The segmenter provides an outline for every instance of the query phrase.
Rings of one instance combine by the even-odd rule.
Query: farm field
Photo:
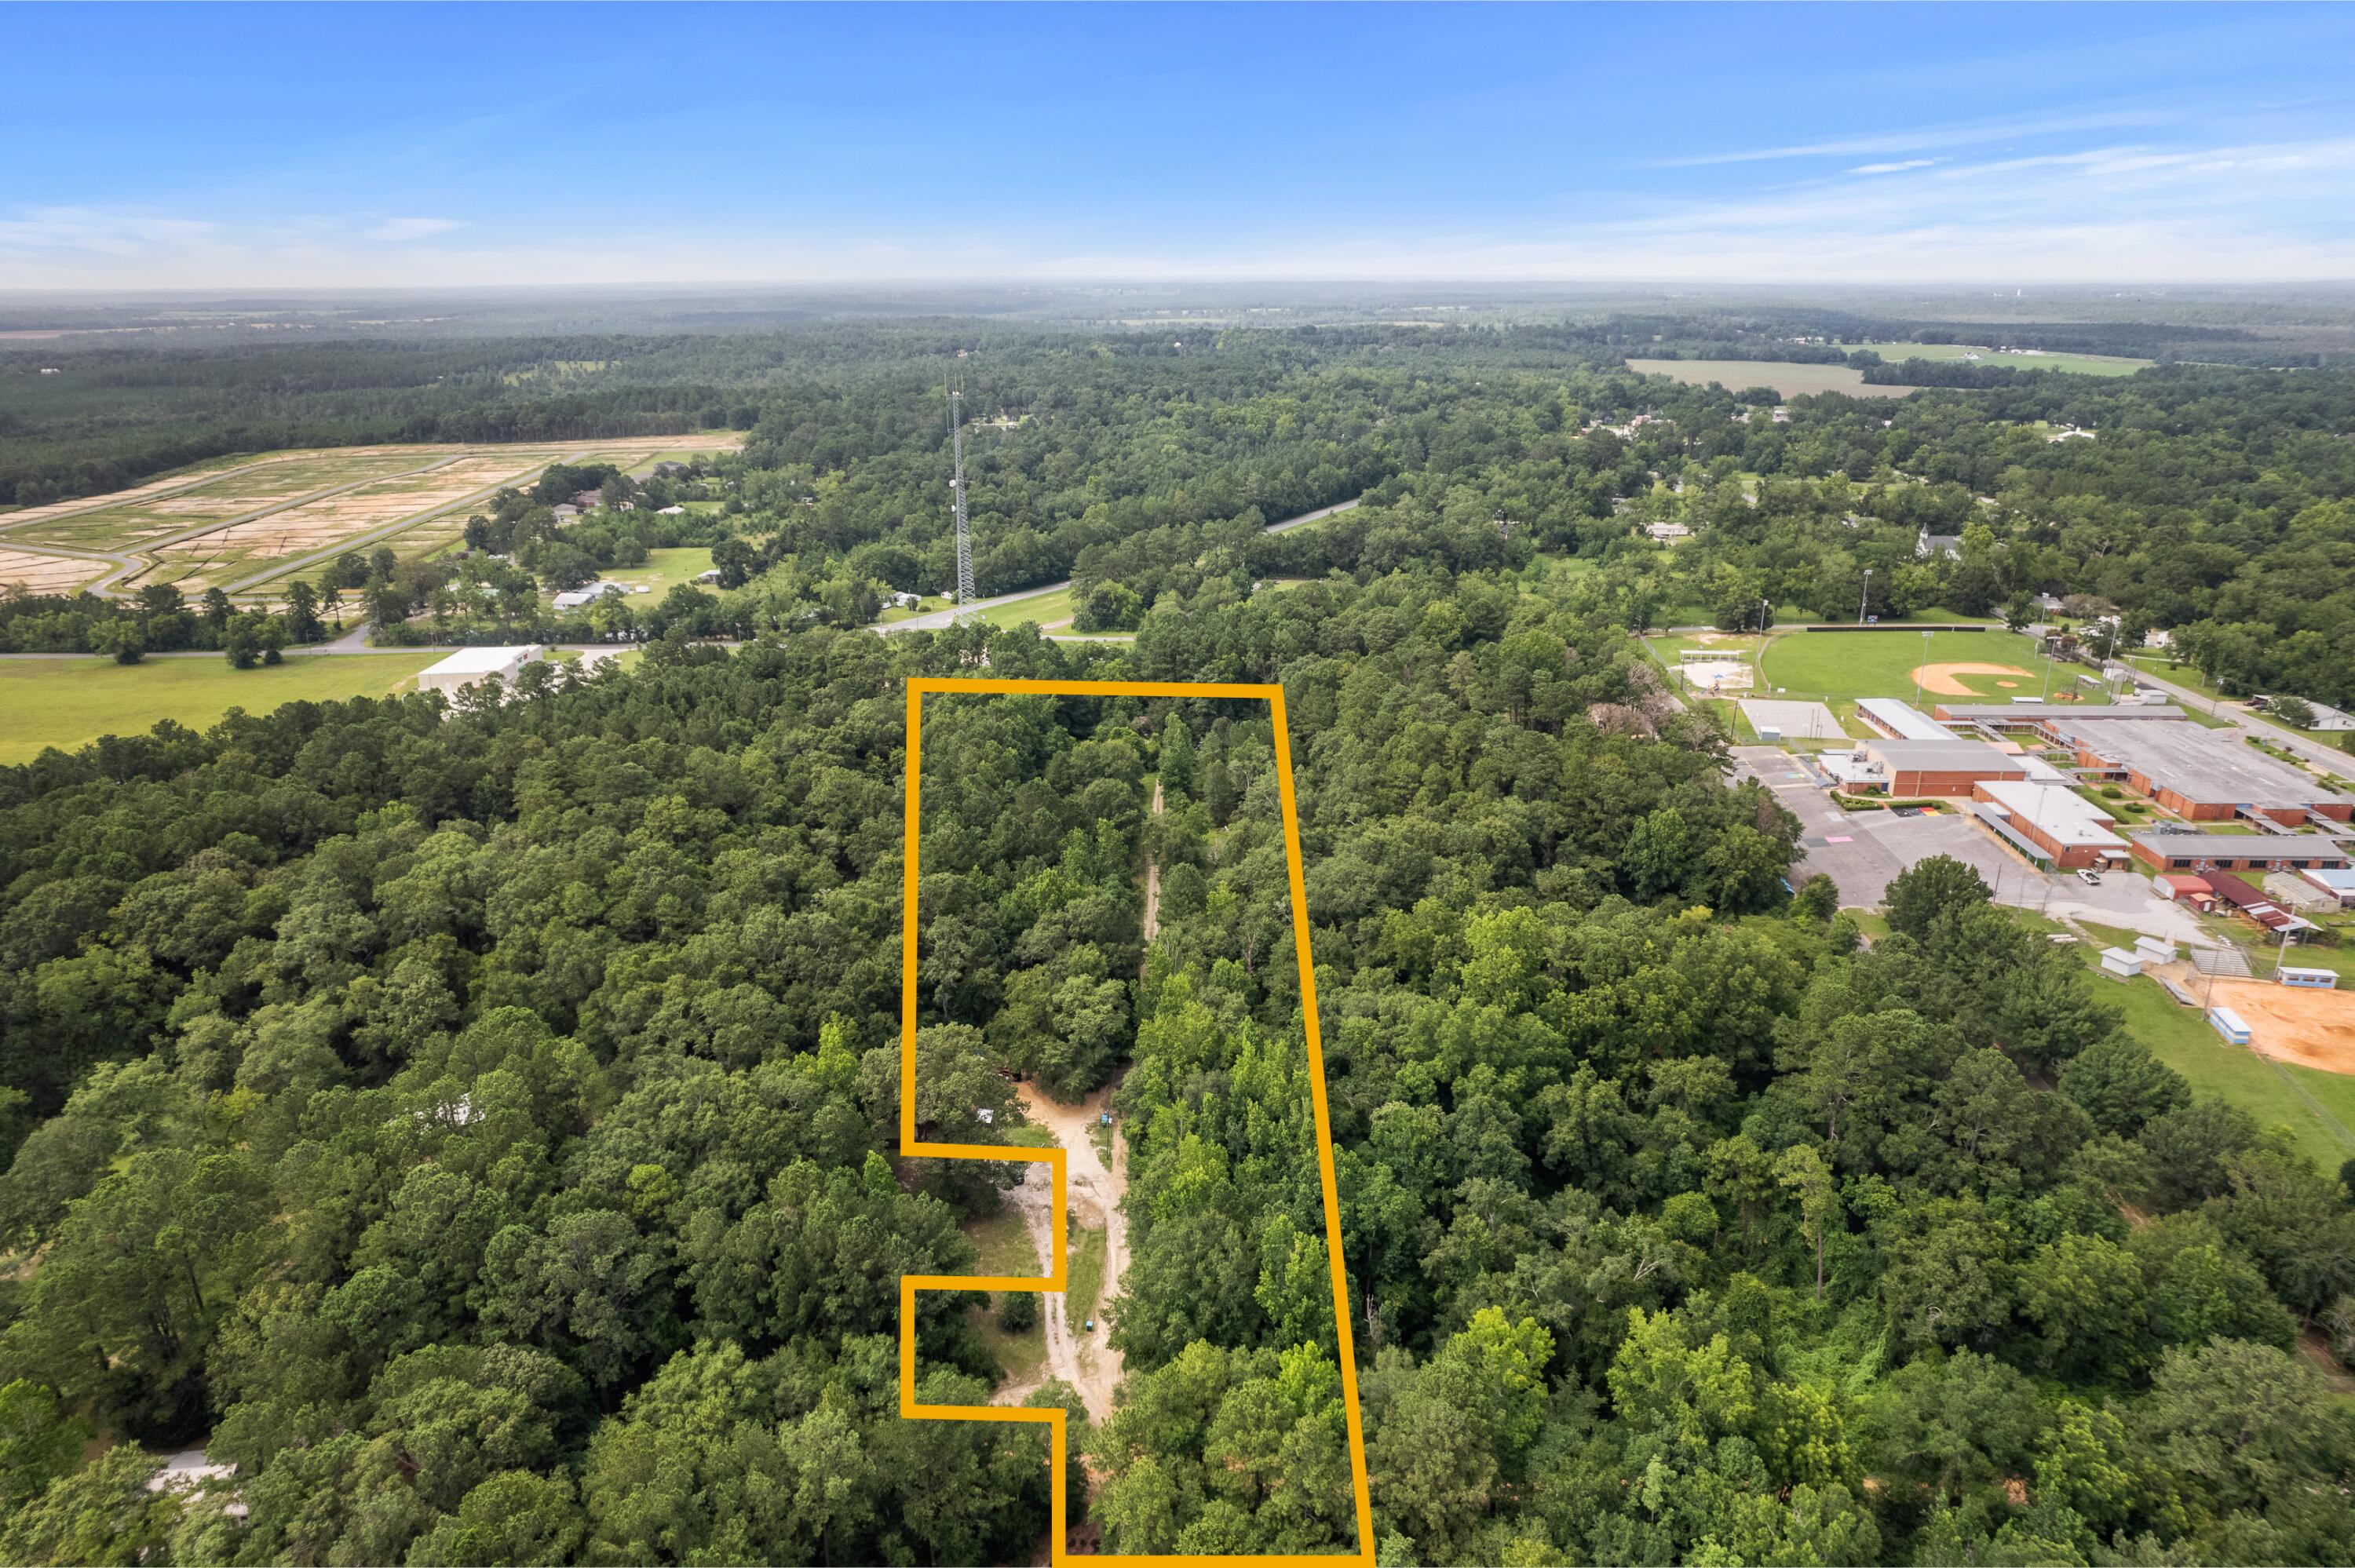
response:
[[[1627,368],[1639,374],[1663,375],[1688,385],[1722,384],[1730,392],[1758,387],[1771,387],[1785,398],[1835,391],[1855,397],[1891,397],[1907,396],[1917,388],[1905,386],[1867,386],[1862,372],[1849,366],[1742,360],[1666,360],[1628,358]]]
[[[232,706],[260,714],[293,700],[329,701],[405,690],[418,673],[447,654],[444,651],[347,656],[296,655],[275,666],[233,671],[223,659],[155,659],[128,667],[104,659],[0,662],[0,765],[29,762],[49,746],[69,751],[106,735],[139,735],[165,718],[198,731],[215,725]]]
[[[2111,376],[2126,376],[2156,364],[2151,360],[2121,356],[2049,352],[2032,354],[1998,354],[1987,345],[1866,342],[1833,345],[1844,351],[1869,350],[1893,363],[1907,358],[1962,362],[1967,354],[1978,353],[1982,364]]]

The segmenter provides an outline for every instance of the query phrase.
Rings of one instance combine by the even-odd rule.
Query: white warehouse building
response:
[[[418,677],[419,689],[453,694],[461,688],[496,677],[510,688],[524,667],[543,659],[547,652],[543,644],[472,647],[460,650],[422,672]]]

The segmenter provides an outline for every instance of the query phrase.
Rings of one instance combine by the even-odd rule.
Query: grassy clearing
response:
[[[877,624],[888,624],[929,613],[954,609],[952,601],[944,596],[930,596],[922,599],[917,607],[912,609],[887,608],[877,619]]]
[[[1074,1214],[1071,1220],[1067,1278],[1068,1289],[1067,1313],[1075,1330],[1095,1315],[1103,1287],[1108,1248],[1106,1234],[1102,1227],[1083,1225]]]
[[[1028,622],[1046,626],[1071,619],[1077,613],[1073,590],[1065,588],[1035,594],[980,611],[982,619],[993,625],[1010,628]]]
[[[1995,353],[1990,345],[1941,344],[1881,342],[1837,344],[1842,351],[1870,350],[1892,364],[1909,358],[1959,363],[1974,353],[1980,356],[1979,363],[2021,369],[2038,369],[2110,376],[2126,376],[2156,364],[2152,360],[2131,357],[2048,352],[2028,355]]]
[[[712,568],[711,553],[708,547],[678,547],[649,550],[647,560],[639,566],[609,569],[599,573],[602,580],[651,588],[657,598],[680,583],[693,583],[698,575]]]
[[[446,649],[428,652],[355,656],[293,656],[279,665],[236,672],[222,659],[155,659],[130,667],[100,659],[63,661],[7,661],[0,669],[0,763],[27,763],[50,746],[69,751],[106,735],[142,735],[165,718],[199,731],[218,722],[232,706],[261,714],[294,700],[329,701],[408,690],[416,673],[447,654]]]
[[[1662,375],[1689,386],[1717,383],[1734,392],[1759,387],[1772,387],[1784,398],[1836,391],[1854,397],[1891,397],[1906,396],[1917,388],[1906,386],[1867,386],[1861,371],[1844,366],[1739,360],[1667,360],[1630,358],[1626,367],[1639,374]]]
[[[1029,1232],[1019,1214],[1010,1210],[971,1224],[964,1229],[978,1255],[974,1273],[985,1276],[1035,1277],[1045,1273]],[[969,1319],[1010,1381],[1022,1381],[1034,1374],[1045,1361],[1043,1328],[1036,1318],[1028,1330],[1017,1332],[1004,1327],[1001,1315],[1010,1293],[995,1292],[987,1308],[973,1308]]]

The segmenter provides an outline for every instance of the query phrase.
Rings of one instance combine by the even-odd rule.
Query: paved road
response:
[[[877,632],[887,635],[909,631],[945,630],[954,623],[960,612],[956,607],[872,627]],[[977,601],[968,608],[970,613],[976,614],[996,608],[1057,592],[1072,587],[1070,578],[1065,580]],[[1358,506],[1363,496],[1280,521],[1268,525],[1264,531],[1270,535],[1287,532]]]

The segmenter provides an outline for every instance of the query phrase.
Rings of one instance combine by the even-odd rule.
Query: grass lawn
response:
[[[2098,376],[2126,376],[2153,365],[2155,361],[2130,357],[2049,352],[2033,355],[1996,354],[1989,345],[1942,344],[1878,342],[1835,344],[1843,351],[1871,350],[1891,364],[1907,358],[1962,362],[1968,353],[1978,353],[1982,364],[2021,369],[2042,369]]]
[[[915,609],[886,608],[878,618],[877,624],[887,624],[920,615],[954,608],[947,597],[932,596],[924,598]]]
[[[2052,693],[2075,689],[2075,667],[2048,663],[2029,636],[2003,630],[1936,632],[1870,630],[1788,632],[1774,636],[1762,658],[1764,686],[1785,688],[1755,694],[1831,700],[1881,695],[1915,701],[1914,669],[1924,662],[2005,664],[2025,672],[2025,675],[1964,674],[1956,678],[1977,694],[1969,700],[1988,703],[2042,694],[2048,668]],[[1923,689],[1920,705],[1927,711],[1939,695]],[[2007,689],[1996,683],[2006,679],[2015,683]]]
[[[1027,622],[1046,626],[1072,618],[1077,611],[1073,592],[1071,588],[1060,588],[1035,594],[980,611],[982,619],[993,625],[1009,628]]]
[[[1687,385],[1705,386],[1715,381],[1733,392],[1768,386],[1785,398],[1836,391],[1859,397],[1902,397],[1916,388],[1909,386],[1867,386],[1861,371],[1845,366],[1742,360],[1667,360],[1630,358],[1626,366],[1636,374],[1667,376]]]
[[[975,1273],[986,1276],[1022,1277],[1044,1274],[1036,1245],[1019,1214],[1011,1210],[972,1224],[965,1230],[979,1253]],[[1018,1332],[1004,1328],[1000,1316],[1010,1294],[993,1292],[989,1309],[974,1309],[971,1321],[1010,1380],[1019,1381],[1033,1373],[1045,1359],[1043,1327],[1036,1318],[1028,1330]]]
[[[704,547],[677,547],[649,550],[647,560],[642,565],[601,571],[601,580],[651,587],[657,599],[679,583],[692,583],[699,573],[712,568],[711,551]]]
[[[1067,1281],[1068,1285],[1067,1312],[1075,1330],[1094,1316],[1103,1292],[1108,1249],[1104,1229],[1082,1224],[1074,1213],[1071,1218]]]
[[[2101,999],[2125,1012],[2126,1031],[2190,1082],[2196,1093],[2217,1095],[2247,1111],[2264,1124],[2286,1127],[2297,1146],[2327,1171],[2335,1171],[2350,1152],[2290,1085],[2298,1084],[2343,1125],[2355,1130],[2355,1078],[2270,1061],[2249,1050],[2227,1044],[2206,1022],[2201,1009],[2177,1004],[2153,979],[2145,978],[2121,983],[2099,980],[2089,972],[2086,982]],[[2079,949],[2091,968],[2099,964],[2099,950],[2089,945]]]
[[[261,714],[293,700],[328,701],[407,690],[418,673],[448,654],[446,650],[356,656],[295,655],[274,666],[236,672],[221,658],[154,659],[128,667],[103,659],[0,662],[0,764],[29,762],[48,746],[69,751],[106,735],[142,735],[164,718],[200,730],[215,725],[232,706]]]

